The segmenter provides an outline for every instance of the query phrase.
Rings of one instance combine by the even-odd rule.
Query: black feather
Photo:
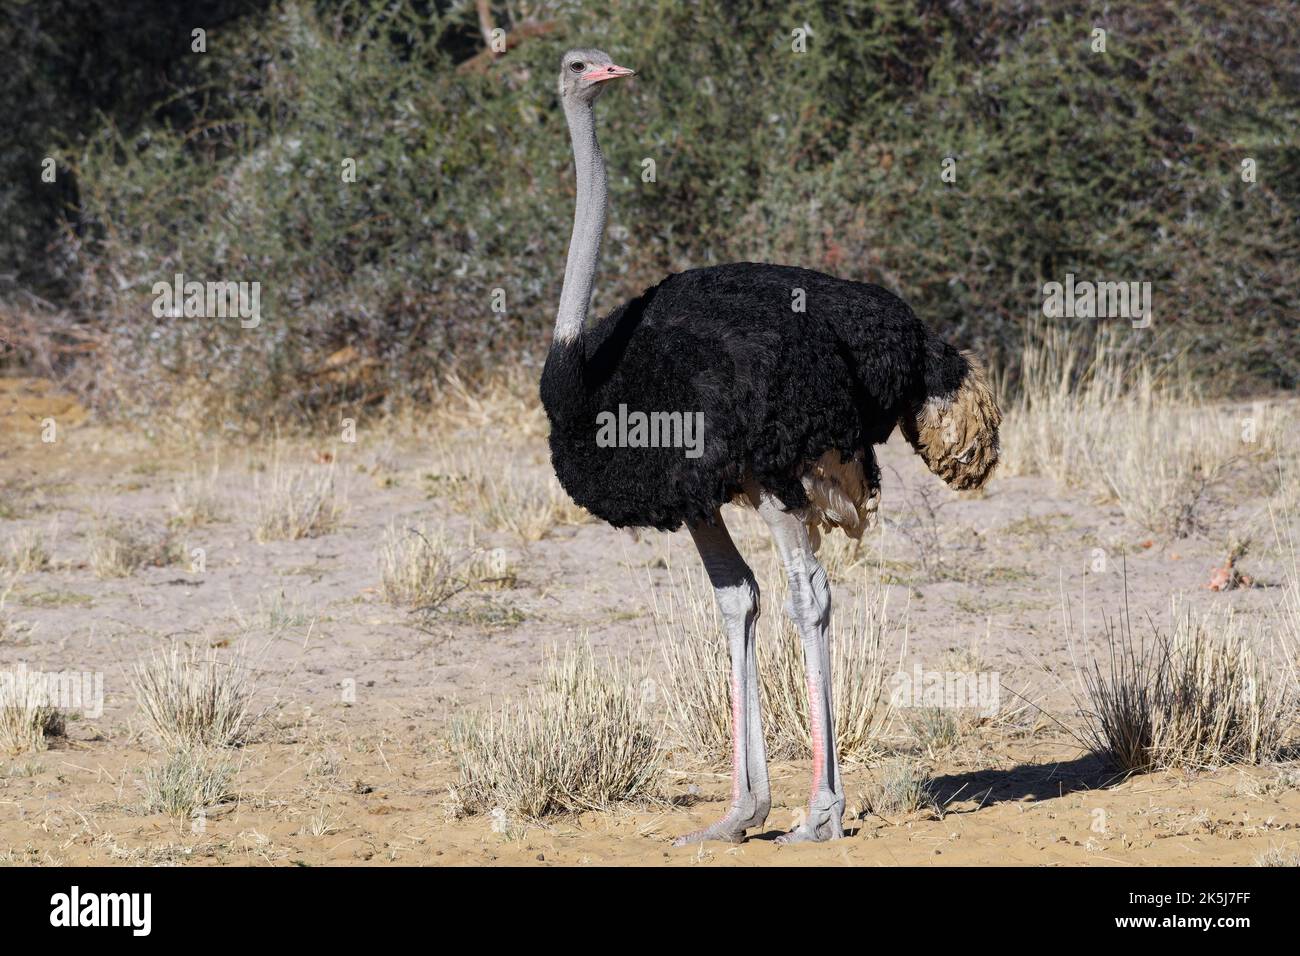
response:
[[[620,307],[569,344],[552,347],[541,379],[541,398],[550,421],[552,461],[561,484],[576,502],[611,524],[676,530],[681,524],[710,520],[718,506],[736,495],[749,475],[793,509],[807,504],[800,477],[807,465],[831,449],[847,457],[861,449],[875,472],[870,446],[886,441],[903,413],[915,412],[928,395],[947,394],[959,385],[969,366],[958,351],[930,334],[904,301],[883,288],[793,267],[751,263],[737,263],[677,273]],[[616,411],[621,403],[633,411],[704,413],[703,455],[689,459],[680,448],[597,447],[597,415]],[[796,289],[803,290],[805,311],[792,310]]]

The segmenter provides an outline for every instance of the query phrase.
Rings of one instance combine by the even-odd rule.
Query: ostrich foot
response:
[[[820,795],[811,803],[805,820],[798,826],[777,838],[777,845],[786,845],[807,842],[825,842],[843,838],[842,816],[845,804],[843,796],[827,793]]]
[[[708,841],[739,843],[744,840],[746,830],[763,826],[767,816],[767,809],[762,807],[753,807],[749,808],[733,807],[731,811],[721,820],[707,827],[678,837],[673,842],[673,847],[681,847]]]

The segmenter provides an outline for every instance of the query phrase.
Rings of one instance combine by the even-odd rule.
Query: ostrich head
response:
[[[946,369],[956,374],[955,386],[934,391],[911,415],[904,415],[899,422],[902,432],[931,470],[953,488],[963,490],[981,487],[988,479],[1000,456],[999,430],[1001,414],[987,376],[973,354],[965,351],[958,356],[955,350],[944,344],[942,351],[951,353]]]
[[[634,75],[634,71],[614,64],[611,58],[604,52],[594,49],[575,49],[564,53],[558,87],[560,96],[566,104],[576,102],[591,104],[603,91],[605,83],[610,80]]]

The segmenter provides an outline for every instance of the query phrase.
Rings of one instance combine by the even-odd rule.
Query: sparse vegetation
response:
[[[277,456],[265,478],[259,474],[255,483],[257,506],[255,534],[257,541],[295,540],[317,537],[331,532],[336,528],[342,507],[336,496],[334,465],[288,467]]]
[[[109,518],[102,518],[91,532],[88,544],[88,562],[95,576],[102,579],[126,577],[145,566],[163,566],[183,562],[185,557],[182,542],[168,534],[153,531],[138,521]]]
[[[1028,328],[1020,363],[1022,378],[1003,427],[1004,470],[1011,474],[1042,473],[1066,487],[1078,488],[1116,504],[1130,520],[1156,531],[1181,538],[1204,529],[1211,492],[1236,460],[1251,455],[1261,464],[1270,460],[1277,434],[1275,418],[1260,422],[1255,442],[1242,442],[1240,416],[1202,401],[1184,372],[1175,365],[1158,372],[1151,367],[1147,353],[1113,332],[1102,332],[1089,339],[1058,325],[1034,324]]]
[[[644,712],[640,694],[618,670],[599,666],[590,648],[578,648],[561,655],[551,651],[546,660],[542,686],[522,700],[505,702],[495,712],[454,721],[451,744],[458,760],[460,781],[453,793],[453,808],[460,813],[504,812],[531,820],[573,811],[607,809],[620,802],[649,800],[656,797],[661,751],[656,728]]]
[[[583,523],[591,516],[572,501],[552,474],[520,469],[510,460],[477,457],[463,461],[465,479],[460,486],[461,499],[467,510],[483,521],[489,529],[511,533],[524,543],[543,540],[556,526]]]
[[[490,590],[515,587],[516,574],[503,549],[486,550],[476,547],[471,540],[466,546],[457,547],[444,529],[424,525],[402,529],[390,524],[379,557],[382,594],[393,605],[409,608],[427,623],[444,610],[453,597],[467,590]],[[508,626],[522,620],[522,615],[512,606],[484,601],[457,609],[457,619],[481,626]]]
[[[426,526],[399,531],[396,526],[389,526],[379,558],[383,596],[389,603],[424,608],[436,608],[468,585],[455,572],[455,559],[452,547],[442,529],[434,530]]]
[[[45,539],[39,530],[33,527],[27,527],[15,533],[10,539],[6,553],[0,555],[0,567],[14,574],[25,574],[44,570],[49,566],[50,556]]]
[[[939,810],[939,805],[923,763],[914,757],[901,755],[887,758],[874,768],[871,782],[859,799],[862,816],[874,815],[890,817],[913,813],[925,808]]]
[[[179,751],[198,746],[232,746],[245,741],[257,717],[252,708],[253,686],[249,662],[242,649],[222,655],[214,650],[194,648],[184,652],[174,643],[169,649],[156,653],[133,669],[131,683],[139,706],[151,730],[166,747]]]
[[[486,551],[472,546],[457,548],[444,528],[434,528],[423,524],[418,527],[399,528],[393,524],[388,527],[379,557],[382,591],[385,599],[391,603],[423,611],[436,610],[457,593],[472,587],[506,587],[514,585],[515,574],[501,549]]]
[[[708,583],[689,576],[685,587],[672,589],[685,595],[653,610],[656,627],[661,636],[664,667],[661,680],[671,730],[686,749],[700,759],[715,763],[728,760],[731,752],[728,649]],[[831,627],[832,695],[836,703],[836,736],[841,758],[866,761],[879,753],[890,710],[885,689],[886,674],[884,643],[897,630],[886,614],[883,587],[867,585],[858,604],[849,609],[834,608]],[[785,578],[772,566],[760,586],[768,612],[759,617],[759,669],[760,697],[769,752],[774,758],[800,759],[811,755],[806,683],[800,640],[791,622],[779,610]]]
[[[1246,775],[1237,788],[1238,794],[1255,798],[1264,798],[1275,797],[1300,789],[1300,768],[1276,765],[1269,773]]]
[[[255,622],[271,633],[277,635],[292,629],[310,627],[315,619],[303,604],[290,600],[282,590],[277,590],[268,599],[265,595],[258,597],[259,612]]]
[[[899,712],[904,723],[922,751],[928,754],[934,754],[950,748],[956,744],[961,734],[958,719],[950,710],[938,707],[903,708]]]
[[[189,819],[199,812],[233,799],[232,784],[235,768],[219,753],[193,747],[185,747],[171,751],[158,765],[146,769],[144,774],[145,808],[147,812],[162,812],[179,819]]]
[[[216,485],[217,473],[215,469],[209,475],[193,474],[174,481],[170,504],[172,513],[171,524],[176,527],[195,528],[214,523],[223,517],[224,511]]]
[[[1157,632],[1144,642],[1135,637],[1126,613],[1118,622],[1107,622],[1105,658],[1093,657],[1081,673],[1084,694],[1076,700],[1086,721],[1080,739],[1092,751],[1123,772],[1139,773],[1173,768],[1218,766],[1231,763],[1255,764],[1277,758],[1294,719],[1295,691],[1265,667],[1232,612],[1199,614],[1189,609],[1178,617],[1172,638]]]
[[[1254,859],[1254,865],[1258,867],[1300,867],[1300,853],[1294,850],[1272,847]]]
[[[64,736],[66,719],[54,702],[50,700],[48,683],[38,673],[21,668],[17,670],[0,672],[0,751],[13,755],[46,750],[49,738]]]

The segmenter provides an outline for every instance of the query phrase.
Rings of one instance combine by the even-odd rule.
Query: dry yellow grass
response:
[[[520,467],[521,462],[545,463],[545,458],[536,445],[494,445],[492,437],[484,435],[473,439],[443,440],[435,443],[436,479],[455,506],[487,529],[511,534],[523,543],[540,541],[558,526],[581,524],[591,520],[590,514],[571,500],[547,467],[543,468]]]
[[[698,759],[719,765],[730,758],[732,742],[729,697],[729,653],[710,585],[701,573],[680,575],[661,604],[655,589],[653,613],[665,664],[659,683],[668,708],[669,726],[678,742]],[[836,706],[836,736],[841,758],[866,761],[880,754],[891,713],[886,686],[888,668],[884,648],[887,641],[905,639],[905,631],[889,619],[879,575],[864,575],[854,588],[860,599],[851,608],[833,606],[831,628],[832,693]],[[780,609],[785,599],[785,577],[770,554],[759,580],[765,609],[758,624],[758,647],[760,698],[769,753],[774,759],[796,759],[811,756],[805,673],[801,644],[794,626]]]
[[[336,473],[334,464],[292,467],[285,465],[277,455],[273,460],[266,475],[258,474],[254,483],[257,498],[255,537],[261,543],[276,540],[296,540],[328,534],[336,528],[343,506],[336,493]]]
[[[209,649],[192,648],[185,653],[174,643],[168,650],[156,653],[132,670],[131,683],[138,704],[150,728],[165,746],[176,751],[199,746],[230,746],[244,741],[256,719],[252,707],[253,685],[248,658],[241,648],[224,655]]]
[[[510,435],[514,440],[546,438],[548,425],[538,397],[536,370],[512,364],[497,373],[477,381],[468,381],[454,372],[445,376],[439,385],[437,396],[432,404],[435,409],[432,425],[436,431],[446,434],[464,431],[496,435],[499,442],[501,435]]]
[[[0,672],[0,751],[13,755],[45,750],[51,737],[63,736],[66,719],[55,703],[49,699],[49,686],[40,673],[20,669],[15,671]]]
[[[102,579],[127,577],[144,566],[163,566],[184,561],[184,549],[178,540],[165,533],[154,531],[138,521],[112,518],[101,518],[92,530],[88,543],[88,563],[95,576]]]
[[[0,567],[16,574],[25,574],[44,570],[50,565],[50,555],[44,535],[37,528],[29,527],[20,530],[11,536],[6,552],[0,556]]]
[[[169,504],[172,512],[171,524],[178,527],[193,528],[207,525],[222,519],[224,511],[217,485],[219,470],[215,467],[206,474],[195,472],[174,482]]]
[[[502,549],[485,550],[475,547],[471,540],[466,546],[458,546],[444,528],[423,524],[417,527],[388,526],[379,557],[382,591],[385,599],[393,604],[423,611],[435,610],[460,591],[472,588],[496,588],[514,586],[515,573]]]
[[[1033,326],[1028,330],[1023,354],[1021,388],[1011,402],[1002,435],[1004,474],[1045,474],[1065,486],[1080,488],[1105,501],[1114,501],[1128,518],[1155,531],[1183,537],[1202,528],[1208,493],[1236,462],[1250,459],[1263,471],[1279,447],[1285,428],[1285,415],[1266,411],[1248,420],[1240,412],[1206,403],[1177,369],[1155,372],[1147,360],[1115,335],[1100,334],[1090,342],[1059,326]]]
[[[1104,655],[1094,655],[1081,671],[1082,693],[1075,697],[1086,720],[1079,739],[1092,751],[1122,771],[1139,773],[1162,769],[1214,767],[1234,763],[1256,764],[1276,759],[1297,716],[1293,673],[1279,675],[1261,658],[1259,635],[1247,635],[1231,608],[1201,613],[1190,609],[1175,613],[1175,626],[1171,638],[1157,633],[1144,640],[1135,636],[1126,614],[1107,629]]]
[[[559,655],[553,651],[547,657],[542,686],[522,700],[504,702],[496,712],[456,720],[452,729],[452,747],[459,762],[460,779],[452,794],[452,807],[456,813],[494,812],[531,820],[558,813],[607,809],[618,802],[652,800],[656,795],[662,749],[656,727],[644,712],[641,696],[618,667],[598,665],[590,648],[583,646]]]

